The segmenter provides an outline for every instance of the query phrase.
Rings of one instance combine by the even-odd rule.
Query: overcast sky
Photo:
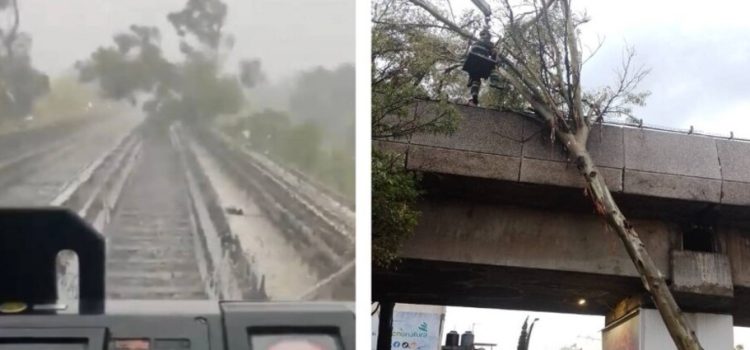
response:
[[[530,350],[560,350],[561,347],[576,344],[582,347],[586,350],[601,349],[601,330],[604,325],[604,317],[521,311],[499,310],[454,307],[448,307],[444,327],[444,332],[455,330],[460,333],[473,329],[475,336],[475,342],[484,343],[494,343],[498,346],[493,350],[515,350],[517,345],[520,332],[524,320],[528,315],[530,322],[535,318],[539,318],[533,329]],[[444,336],[441,341],[445,341]]]
[[[317,66],[334,67],[343,63],[352,63],[354,59],[354,12],[355,0],[224,0],[230,6],[225,31],[235,36],[236,42],[232,62],[236,62],[237,58],[260,58],[265,71],[273,81],[290,76],[297,71]],[[33,39],[32,56],[36,66],[53,75],[69,69],[76,60],[83,59],[99,46],[112,43],[112,34],[125,30],[132,24],[155,25],[161,28],[164,47],[168,52],[177,53],[176,37],[166,18],[167,13],[181,9],[186,0],[24,0],[19,2],[22,16],[21,30],[30,33]]]
[[[584,87],[594,87],[613,82],[615,76],[613,70],[618,67],[625,43],[635,47],[637,54],[636,62],[653,70],[641,86],[652,93],[645,108],[637,110],[638,117],[643,118],[645,123],[684,128],[694,125],[697,130],[726,134],[733,130],[736,136],[750,137],[750,70],[748,66],[750,59],[750,22],[746,17],[750,9],[750,3],[730,0],[713,0],[708,7],[705,2],[670,0],[651,1],[647,0],[613,1],[589,0],[573,0],[574,9],[585,9],[591,18],[591,22],[582,26],[584,46],[594,47],[599,37],[605,38],[604,46],[583,68]],[[430,0],[435,4],[450,1],[456,13],[474,7],[469,0]],[[497,4],[497,0],[487,0],[492,4]]]
[[[583,73],[584,87],[594,87],[612,82],[615,77],[613,70],[618,67],[626,43],[637,50],[637,62],[651,68],[651,73],[642,84],[643,89],[652,91],[646,107],[637,110],[637,116],[647,123],[671,127],[688,128],[692,124],[696,129],[728,135],[731,130],[738,136],[750,138],[750,31],[750,23],[747,19],[750,3],[726,0],[716,0],[709,2],[666,0],[655,1],[643,0],[617,1],[585,0],[573,0],[574,7],[580,10],[586,9],[592,21],[582,27],[584,44],[592,48],[601,36],[605,39],[604,45],[585,67]],[[600,337],[600,330],[604,325],[604,317],[553,314],[464,308],[448,308],[446,319],[446,332],[456,327],[460,333],[475,325],[477,342],[496,342],[502,345],[498,350],[515,349],[521,324],[528,314],[541,319],[535,328],[531,350],[558,350],[563,346],[577,343],[587,350],[601,349]],[[735,328],[735,343],[750,346],[750,330],[746,328]],[[469,0],[450,0],[455,12],[474,7]],[[431,0],[435,5],[449,0]]]
[[[605,37],[605,44],[584,70],[584,81],[593,87],[613,79],[612,69],[616,67],[626,41],[636,49],[638,62],[652,69],[642,86],[652,92],[646,107],[639,111],[639,116],[649,123],[686,128],[693,124],[696,129],[728,134],[730,130],[750,138],[750,70],[748,66],[750,59],[750,23],[746,16],[750,7],[746,1],[712,0],[709,7],[706,2],[673,0],[651,1],[646,0],[616,1],[574,0],[574,4],[581,9],[586,8],[593,21],[583,27],[586,42],[594,44],[597,36]]]

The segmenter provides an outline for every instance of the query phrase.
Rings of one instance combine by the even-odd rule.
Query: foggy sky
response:
[[[238,58],[260,58],[264,72],[274,81],[291,76],[298,71],[321,65],[330,68],[354,61],[354,12],[355,0],[224,0],[230,9],[224,31],[234,35],[236,42],[228,67],[233,68]],[[156,25],[161,28],[163,49],[173,57],[177,54],[177,37],[166,19],[167,13],[181,9],[186,0],[19,0],[21,12],[21,30],[31,34],[33,39],[32,56],[35,66],[53,76],[70,69],[75,61],[87,58],[97,47],[104,44],[111,45],[113,33],[126,30],[131,24]]]

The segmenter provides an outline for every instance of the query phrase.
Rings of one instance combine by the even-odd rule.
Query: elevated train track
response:
[[[210,153],[226,171],[235,183],[242,184],[243,189],[248,192],[263,212],[280,230],[288,244],[292,245],[307,266],[314,270],[319,282],[305,290],[300,292],[299,297],[309,299],[334,297],[353,300],[354,294],[354,217],[352,208],[337,202],[323,191],[317,190],[313,184],[244,147],[234,143],[227,137],[215,130],[206,128],[189,130],[192,139]]]
[[[119,118],[109,118],[105,119],[93,119],[88,124],[64,125],[60,127],[26,131],[20,134],[0,135],[0,196],[0,206],[41,206],[50,205],[71,182],[78,178],[83,170],[106,149],[112,146],[112,140],[120,137],[126,131],[131,129],[138,122]]]
[[[354,278],[353,210],[347,216],[340,213],[345,206],[326,196],[326,204],[321,204],[309,182],[289,184],[291,177],[281,175],[272,162],[254,157],[245,150],[235,148],[219,134],[174,127],[159,133],[142,125],[119,137],[113,146],[111,134],[108,147],[99,146],[97,158],[83,151],[72,141],[92,131],[67,130],[68,138],[50,138],[44,145],[36,144],[33,151],[0,157],[0,203],[4,205],[46,205],[65,206],[75,211],[105,234],[108,244],[107,280],[109,297],[120,299],[273,299],[274,295],[267,295],[264,286],[264,271],[260,271],[246,254],[227,221],[225,210],[219,203],[216,193],[190,146],[197,143],[205,148],[239,185],[251,192],[263,211],[307,263],[314,268],[318,282],[305,291],[300,291],[300,299],[354,299]],[[70,297],[75,297],[75,283],[68,273],[60,282]],[[68,159],[82,153],[93,159],[83,167],[79,164],[64,165]],[[62,270],[77,271],[73,259],[65,258]],[[48,183],[28,179],[54,179]],[[52,173],[49,169],[68,169]],[[102,146],[104,136],[99,136]]]

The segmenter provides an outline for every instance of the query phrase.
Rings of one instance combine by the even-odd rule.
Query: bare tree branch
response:
[[[582,65],[585,65],[590,59],[596,55],[603,45],[604,41],[605,41],[603,37],[598,37],[598,41],[596,46],[591,50],[587,57],[583,60]]]
[[[424,0],[408,0],[413,4],[423,8],[428,12],[434,17],[445,24],[456,33],[460,35],[469,40],[477,41],[479,40],[470,33],[464,29],[454,23],[442,15],[438,10],[434,8]]]
[[[579,43],[577,39],[576,28],[573,24],[573,20],[570,5],[570,0],[563,0],[562,3],[566,29],[568,51],[570,52],[570,65],[571,81],[570,86],[572,90],[571,96],[572,104],[568,105],[572,118],[576,125],[576,137],[579,142],[585,145],[589,130],[588,124],[584,121],[581,100],[581,88],[580,84],[581,66],[581,57],[578,47]]]
[[[452,28],[442,25],[433,24],[425,23],[396,23],[379,20],[372,20],[372,23],[388,26],[396,28],[413,28],[432,29],[451,30]]]
[[[3,41],[8,56],[12,58],[14,56],[13,47],[15,40],[17,36],[18,29],[20,25],[20,15],[17,0],[12,0],[12,6],[14,14],[14,22],[9,32],[5,37]]]

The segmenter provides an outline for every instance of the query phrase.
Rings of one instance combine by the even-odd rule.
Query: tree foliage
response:
[[[77,62],[80,80],[85,83],[97,82],[104,97],[119,100],[128,100],[135,103],[136,95],[157,89],[166,90],[176,78],[175,65],[167,61],[163,56],[160,41],[161,36],[158,28],[132,25],[127,32],[116,34],[113,39],[115,46],[101,47],[92,53],[89,61]]]
[[[415,132],[450,133],[455,129],[458,119],[457,111],[448,102],[457,98],[461,84],[460,66],[462,46],[460,37],[453,35],[441,35],[439,29],[432,26],[430,18],[417,11],[405,1],[375,0],[372,5],[372,130],[373,139],[385,139],[395,137],[407,137]],[[411,234],[417,224],[418,212],[415,207],[417,196],[417,175],[406,171],[399,165],[398,156],[375,150],[372,156],[372,249],[373,265],[386,268],[395,261],[403,241]],[[435,116],[415,112],[413,106],[416,99],[443,100]]]
[[[373,2],[372,57],[372,138],[402,137],[418,131],[441,133],[450,132],[455,128],[458,116],[455,110],[445,103],[437,116],[427,116],[414,113],[413,106],[415,99],[426,99],[448,101],[454,101],[460,96],[462,52],[465,48],[459,37],[452,35],[441,35],[439,28],[435,28],[428,17],[416,10],[405,1],[378,0]]]
[[[267,111],[247,118],[246,130],[250,132],[250,144],[254,146],[261,146],[264,152],[279,157],[285,162],[293,164],[296,168],[306,171],[316,171],[322,156],[322,132],[316,124],[310,122],[298,123],[291,123],[287,114],[271,111]]]
[[[517,350],[529,350],[530,341],[535,323],[539,320],[538,319],[534,319],[530,326],[528,323],[529,318],[527,317],[524,322],[521,329],[517,346]]]
[[[437,22],[428,14],[404,0],[375,0],[372,6],[372,139],[407,138],[414,133],[450,134],[456,129],[459,117],[455,104],[465,104],[468,100],[466,94],[467,77],[462,68],[468,44],[462,36],[446,29],[445,25]],[[383,208],[383,212],[373,211],[373,251],[374,261],[390,262],[398,253],[397,249],[414,228],[416,210],[412,201],[407,201],[410,207],[399,212],[404,214],[400,219],[405,229],[397,229],[399,216],[384,205],[373,210]],[[499,109],[524,110],[528,105],[512,86],[506,86],[502,89],[485,89],[480,98],[481,103]],[[377,168],[383,177],[390,173],[391,181],[400,182],[395,188],[402,188],[407,191],[406,196],[417,192],[414,175],[391,167]],[[467,12],[455,16],[459,26],[467,31],[476,32],[481,28],[482,18],[475,13]],[[377,187],[389,183],[385,182],[373,183],[373,196],[378,196],[381,191],[389,191],[393,189]],[[438,101],[428,109],[415,108],[419,100]],[[379,164],[373,159],[373,173]],[[402,206],[400,202],[392,205]]]
[[[353,85],[355,78],[355,70],[353,65],[345,64],[331,70],[320,67],[300,73],[297,78],[290,94],[289,101],[290,111],[296,120],[313,121],[322,128],[333,143],[338,146],[353,149],[354,145],[354,134],[355,92]]]
[[[20,15],[17,0],[5,0],[0,3],[0,16],[8,18],[11,26],[0,28],[0,39],[3,43],[0,47],[0,119],[17,119],[25,117],[31,113],[35,101],[49,91],[49,77],[33,67],[30,54],[32,40],[28,34],[20,31]]]
[[[39,71],[32,66],[30,58],[26,53],[19,53],[12,57],[0,57],[0,117],[7,118],[19,118],[27,116],[32,110],[35,101],[49,91],[49,79],[46,74]]]
[[[240,82],[247,88],[252,88],[257,86],[265,82],[267,78],[261,69],[261,62],[257,59],[246,59],[239,62],[239,68],[240,72],[239,75]]]
[[[36,117],[47,119],[62,117],[76,116],[99,108],[101,104],[93,89],[80,83],[75,77],[66,75],[51,80],[49,93],[35,101],[33,113]]]
[[[354,195],[354,176],[355,168],[353,151],[327,147],[324,146],[325,131],[320,125],[310,120],[296,122],[292,121],[288,113],[271,110],[265,110],[242,118],[225,126],[226,132],[258,151],[320,180],[340,193],[353,199]]]
[[[314,174],[337,191],[353,200],[355,189],[355,92],[354,88],[355,70],[353,64],[343,64],[333,69],[319,67],[298,73],[289,92],[289,109],[292,121],[296,126],[291,130],[295,133],[300,133],[299,137],[309,138],[318,137],[320,147],[316,154],[311,150],[292,151],[289,157],[300,157],[306,169],[313,169]],[[317,131],[317,135],[312,134],[313,129]]]
[[[188,39],[191,37],[211,50],[216,51],[219,47],[221,40],[225,37],[222,30],[228,9],[225,3],[220,0],[188,0],[186,5],[181,11],[170,13],[167,17],[169,21],[173,26],[181,38]],[[187,47],[187,43],[183,40],[183,47]]]
[[[419,213],[414,207],[419,194],[416,185],[418,177],[403,168],[403,158],[393,154],[374,151],[372,155],[372,234],[372,253],[373,265],[380,267],[390,267],[398,258],[398,254],[405,238],[409,236],[417,225]]]
[[[149,115],[172,119],[199,120],[225,114],[238,113],[243,103],[242,85],[248,77],[239,77],[223,72],[224,55],[233,47],[233,38],[222,31],[228,8],[221,0],[189,0],[182,10],[168,14],[167,18],[180,38],[179,48],[183,56],[181,60],[173,61],[164,56],[161,44],[161,36],[158,28],[136,25],[132,25],[127,32],[119,33],[113,37],[113,45],[99,48],[86,60],[76,63],[81,81],[97,83],[105,97],[120,100],[127,100],[134,104],[143,99],[142,107]],[[256,61],[251,74],[259,74],[260,68]]]

